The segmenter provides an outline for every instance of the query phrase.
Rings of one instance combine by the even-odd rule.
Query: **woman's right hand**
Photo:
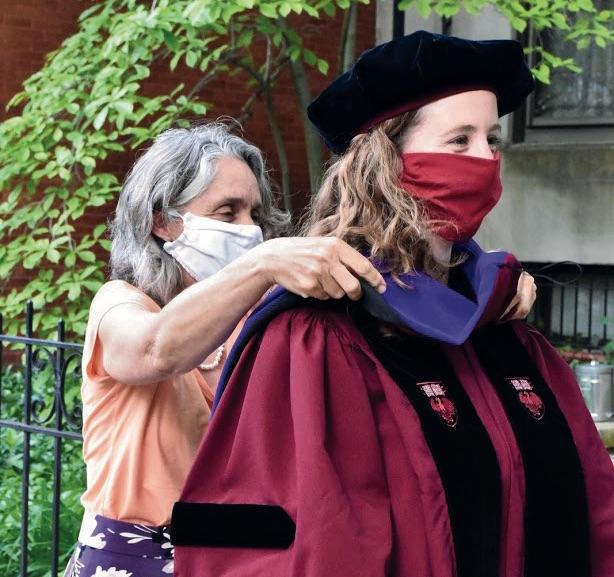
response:
[[[362,278],[381,293],[385,291],[386,285],[382,276],[368,259],[342,240],[334,237],[288,237],[268,240],[251,251],[251,256],[258,259],[270,283],[280,285],[288,290],[305,298],[312,297],[323,300],[331,298],[340,299],[346,295],[353,300],[360,299],[362,292],[358,278]]]
[[[238,323],[272,285],[279,284],[294,293],[319,299],[340,298],[346,295],[355,300],[361,297],[360,277],[379,290],[385,290],[384,280],[368,259],[338,238],[280,238],[264,242],[207,279],[194,283],[182,291],[161,309],[149,299],[151,307],[145,307],[126,298],[116,306],[108,309],[100,321],[98,333],[102,345],[103,365],[108,374],[118,381],[128,385],[150,384],[171,376],[192,370],[222,343],[226,342]]]

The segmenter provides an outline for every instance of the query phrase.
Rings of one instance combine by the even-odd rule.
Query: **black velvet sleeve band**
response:
[[[295,523],[281,506],[250,504],[224,504],[176,502],[173,508],[171,524],[171,540],[173,545],[186,546],[221,547],[274,548],[286,549],[293,543],[295,534]]]

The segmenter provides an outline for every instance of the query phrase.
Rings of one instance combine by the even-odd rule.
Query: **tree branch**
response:
[[[354,3],[345,11],[342,26],[337,65],[338,75],[344,73],[350,66],[353,62],[355,58],[356,41],[358,4]]]
[[[322,150],[319,137],[311,125],[307,117],[307,108],[311,100],[311,96],[308,77],[302,60],[298,59],[295,61],[290,60],[290,66],[294,83],[300,113],[303,121],[304,135],[310,182],[310,192],[314,196],[318,189],[322,172],[323,162]],[[289,29],[286,20],[281,17],[276,20],[284,32],[284,37],[287,44],[287,32]]]
[[[288,211],[292,212],[292,195],[289,168],[285,145],[281,128],[273,100],[271,90],[272,84],[289,60],[287,57],[281,55],[274,63],[275,67],[271,73],[272,66],[271,45],[270,39],[267,37],[266,59],[263,68],[262,74],[246,62],[241,60],[234,62],[236,66],[243,69],[255,79],[259,87],[257,91],[253,93],[243,107],[239,121],[243,121],[247,109],[252,107],[259,96],[263,95],[268,121],[276,148],[281,178],[281,185],[284,208]]]

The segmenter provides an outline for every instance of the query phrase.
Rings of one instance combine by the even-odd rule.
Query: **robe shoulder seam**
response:
[[[285,311],[274,320],[280,322],[284,322],[283,317],[286,317],[291,331],[293,322],[308,322],[313,326],[321,327],[322,330],[334,333],[342,345],[355,351],[359,351],[368,359],[373,363],[373,357],[369,352],[369,348],[363,336],[353,324],[351,318],[339,309],[329,309],[305,306]]]

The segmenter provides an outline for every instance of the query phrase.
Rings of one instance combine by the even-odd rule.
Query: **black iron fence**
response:
[[[563,265],[543,270],[543,264],[525,263],[525,268],[535,276],[538,287],[538,299],[528,320],[534,324],[556,345],[566,344],[578,348],[585,348],[591,350],[605,348],[614,338],[614,267],[583,265],[581,269],[571,265]],[[550,278],[537,276],[543,274]]]
[[[60,572],[60,539],[63,453],[66,443],[81,443],[81,406],[74,388],[79,387],[82,345],[65,342],[64,321],[57,324],[57,337],[53,340],[36,339],[33,333],[34,311],[30,302],[26,307],[25,336],[4,335],[2,316],[0,314],[0,456],[3,474],[3,484],[10,484],[16,475],[21,475],[19,545],[19,577],[49,574],[54,577]],[[43,525],[48,512],[48,528],[37,527],[38,534],[50,537],[50,542],[41,543],[30,534],[33,481],[32,475],[33,467],[37,467],[37,485],[49,483],[46,491],[38,491],[36,496],[48,497],[42,517]],[[47,570],[43,570],[44,560],[36,571],[29,567],[31,556],[35,553],[38,559],[48,558]],[[14,459],[15,444],[10,442],[16,434],[22,437],[17,449],[21,449],[21,464]],[[73,405],[67,407],[67,386],[72,387],[72,394],[68,395]],[[35,436],[48,439],[47,444],[36,444]],[[0,560],[6,570],[10,563],[9,558]],[[23,389],[16,396],[15,383]],[[77,533],[67,537],[76,541]],[[33,458],[33,447],[36,451],[37,462]],[[2,492],[7,493],[8,487],[2,486]],[[9,542],[11,536],[4,534]],[[5,502],[4,508],[11,508]]]

